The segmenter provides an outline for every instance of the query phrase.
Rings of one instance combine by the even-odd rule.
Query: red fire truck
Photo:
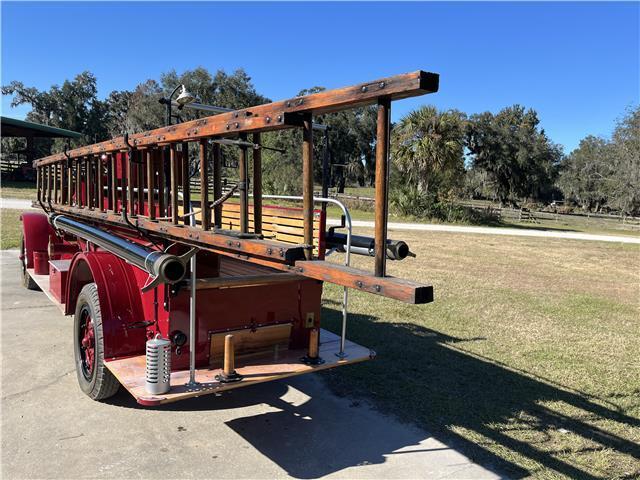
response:
[[[58,153],[35,161],[39,212],[22,214],[23,236],[20,256],[25,287],[43,290],[65,315],[74,315],[73,341],[79,387],[95,401],[113,396],[122,384],[141,405],[154,405],[371,359],[375,353],[345,339],[348,288],[415,304],[433,301],[433,287],[386,275],[386,261],[403,259],[410,253],[406,243],[387,239],[390,109],[391,101],[438,91],[438,75],[419,71],[347,87],[233,111],[220,108],[217,114]],[[313,196],[313,154],[314,116],[377,103],[378,113],[375,192],[375,237],[352,236],[348,210],[335,199]],[[302,195],[298,207],[263,204],[262,181],[261,133],[288,128],[302,130]],[[321,301],[323,281],[344,286],[342,335],[321,329]],[[223,189],[222,149],[237,151],[236,182]],[[343,224],[326,229],[326,204],[335,203],[344,210]],[[348,266],[351,253],[373,256],[373,273]],[[326,254],[335,250],[345,252],[344,263],[327,261]],[[191,100],[184,90],[179,99]]]

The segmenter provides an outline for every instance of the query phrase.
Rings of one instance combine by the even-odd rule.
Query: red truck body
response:
[[[100,303],[104,341],[104,354],[106,362],[145,354],[145,342],[159,334],[163,338],[174,338],[177,333],[189,334],[190,289],[174,285],[161,284],[154,289],[142,293],[142,288],[149,280],[148,273],[109,252],[79,238],[58,235],[49,223],[47,215],[37,212],[22,213],[25,247],[22,256],[29,272],[33,272],[33,252],[51,252],[48,283],[35,273],[31,274],[68,316],[75,314],[77,298],[85,285],[95,283]],[[309,342],[308,316],[313,317],[313,327],[320,328],[322,282],[304,277],[281,283],[231,288],[213,288],[198,291],[197,302],[196,368],[211,367],[211,336],[246,329],[258,329],[270,326],[291,324],[290,349],[305,350]],[[254,274],[279,275],[268,268],[229,258],[222,258],[210,252],[202,252],[197,258],[198,278]],[[190,346],[188,342],[183,347],[171,349],[171,371],[188,370]],[[149,243],[131,236],[131,232],[119,231],[120,235],[134,242]]]
[[[352,86],[240,109],[133,134],[53,154],[33,162],[37,170],[37,204],[45,213],[23,213],[22,271],[25,287],[44,290],[65,315],[74,315],[75,358],[79,387],[94,400],[109,398],[122,384],[142,405],[154,405],[370,359],[374,352],[346,340],[347,288],[413,304],[432,302],[433,287],[386,274],[386,260],[401,260],[409,254],[408,245],[387,239],[390,126],[391,101],[438,91],[438,75],[421,70]],[[325,125],[313,123],[312,115],[321,115],[377,104],[374,237],[352,236],[348,210],[334,199],[318,198],[314,192],[314,130],[330,131]],[[263,144],[261,134],[284,129],[302,129],[301,208],[262,205],[262,149],[275,149]],[[340,337],[321,328],[321,302],[323,281],[344,287],[343,326]],[[346,223],[326,231],[325,208],[315,210],[318,202],[339,204]],[[373,273],[349,266],[349,253],[373,256]],[[333,250],[345,252],[344,263],[326,261],[325,252],[329,240]],[[222,165],[223,147],[238,153],[237,166]],[[224,169],[236,183],[223,194]],[[163,100],[168,109],[167,120],[171,123],[171,100]],[[323,183],[331,167],[324,161]],[[335,234],[334,228],[346,228],[347,234]],[[194,99],[183,91],[182,100]],[[237,191],[238,202],[230,200]]]

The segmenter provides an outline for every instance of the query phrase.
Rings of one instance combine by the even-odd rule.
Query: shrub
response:
[[[428,195],[421,192],[414,188],[408,187],[399,188],[392,191],[390,197],[390,205],[393,213],[398,215],[433,221],[450,223],[495,224],[499,223],[498,217],[490,211],[476,209],[456,203],[451,199],[446,201],[440,199],[435,195]]]

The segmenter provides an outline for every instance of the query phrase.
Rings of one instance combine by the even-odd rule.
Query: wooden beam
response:
[[[146,161],[147,191],[147,203],[148,215],[151,220],[155,219],[155,181],[154,154],[154,150],[148,149],[145,151]]]
[[[395,299],[412,304],[420,304],[433,302],[433,287],[408,280],[388,276],[384,277],[376,277],[367,272],[355,268],[323,261],[315,260],[313,261],[296,261],[294,267],[290,267],[289,270],[304,276],[331,283]]]
[[[47,168],[47,191],[46,198],[47,202],[51,202],[51,194],[52,184],[51,186],[52,178],[52,167],[50,164]]]
[[[78,207],[82,207],[82,195],[80,195],[82,188],[81,186],[82,182],[82,165],[78,157],[75,162],[76,176],[76,204]]]
[[[286,114],[295,113],[307,113],[319,114],[339,111],[375,103],[379,97],[384,96],[392,100],[432,93],[438,91],[438,74],[416,71],[343,88],[328,90],[309,95],[252,107],[147,131],[129,136],[129,141],[136,147],[183,141],[187,139],[191,141],[214,136],[230,136],[243,132],[268,131],[291,127],[285,121]],[[121,150],[127,148],[123,137],[118,137],[111,140],[71,150],[67,153],[73,157]],[[36,161],[39,166],[63,160],[64,154],[54,154]]]
[[[207,140],[202,139],[199,143],[200,180],[201,190],[201,206],[202,230],[210,230],[210,225],[209,192],[209,181],[207,155]]]
[[[250,275],[227,277],[202,278],[196,280],[196,286],[197,290],[211,289],[244,287],[285,283],[304,280],[305,278],[297,274],[284,272],[286,273],[278,273]]]
[[[138,162],[136,171],[137,187],[138,187],[137,194],[137,215],[144,215],[144,192],[145,184],[144,177],[145,179],[144,170],[144,160],[148,149],[144,149],[139,151],[138,158]]]
[[[391,100],[388,98],[381,98],[378,103],[376,146],[375,191],[375,231],[374,235],[375,247],[375,275],[378,277],[384,277],[386,273],[386,251],[388,208],[389,166],[390,117],[390,110]]]
[[[61,176],[60,180],[61,186],[61,194],[60,203],[65,204],[67,201],[67,167],[66,163],[61,163]]]
[[[177,225],[179,220],[178,213],[178,170],[179,168],[177,155],[176,144],[170,144],[170,180],[171,190],[170,194],[171,206],[171,216],[173,225]]]
[[[88,156],[85,161],[86,177],[86,183],[85,187],[86,195],[86,204],[89,209],[93,209],[93,192],[94,188],[93,181],[93,156]]]
[[[96,172],[98,183],[97,206],[98,210],[102,211],[105,209],[104,200],[104,167],[102,159],[99,155],[96,159]]]
[[[188,143],[183,141],[181,155],[182,179],[183,208],[185,214],[190,212],[190,177],[189,175],[190,171],[189,166]],[[191,217],[184,217],[184,225],[189,225],[191,221]]]
[[[240,228],[242,233],[247,233],[249,230],[249,217],[248,194],[248,185],[249,181],[248,172],[247,146],[241,146],[239,150],[239,185],[238,189],[240,196]],[[246,135],[241,135],[240,139],[246,142]]]
[[[59,191],[58,184],[58,180],[59,164],[55,164],[54,167],[54,203],[58,203],[58,189]]]
[[[158,196],[159,216],[163,218],[166,214],[165,187],[166,189],[165,172],[165,164],[166,148],[161,148],[157,150],[156,156],[157,154],[158,182]]]
[[[221,198],[222,194],[222,175],[221,152],[221,148],[220,144],[214,143],[212,147],[213,151],[213,174],[214,178],[213,197],[214,202]],[[216,228],[221,228],[222,224],[222,205],[214,206],[214,224]]]
[[[41,191],[42,177],[44,168],[37,168],[36,171],[36,183],[37,197],[37,201],[40,202],[42,201]]]
[[[130,155],[127,153],[123,153],[123,155],[126,159],[126,188],[127,192],[125,197],[128,204],[127,208],[128,214],[132,216],[135,215],[135,193],[134,188],[135,184],[134,173],[134,160],[136,153],[135,151],[132,151]]]
[[[313,256],[313,138],[312,117],[309,113],[304,115],[303,122],[302,172],[303,192],[303,217],[305,252],[306,260],[311,260]]]
[[[111,179],[112,184],[110,194],[111,195],[112,209],[116,213],[118,210],[117,200],[118,198],[118,193],[117,195],[118,189],[117,170],[116,155],[114,154],[109,155],[110,159],[109,159],[111,166],[111,175],[112,181]]]
[[[299,246],[270,240],[246,239],[213,231],[204,231],[197,227],[173,225],[150,220],[139,216],[135,221],[136,226],[142,230],[189,245],[200,247],[228,256],[277,268],[279,264],[287,264],[292,265],[294,261],[304,259],[303,249]],[[73,207],[58,205],[53,209],[57,212],[73,215],[82,221],[94,222],[102,228],[107,224],[132,229],[118,214],[106,212],[89,211]]]
[[[71,162],[66,162],[67,168],[67,180],[68,184],[67,191],[67,199],[66,204],[68,205],[72,205],[72,200],[74,188],[73,168]]]
[[[261,148],[253,148],[253,202],[254,224],[254,231],[257,235],[262,233],[262,152]],[[261,133],[253,133],[253,143],[256,145],[261,145]]]

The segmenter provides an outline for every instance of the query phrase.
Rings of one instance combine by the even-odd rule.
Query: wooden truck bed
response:
[[[319,354],[324,362],[317,365],[308,365],[300,360],[307,354],[307,349],[274,349],[268,353],[262,353],[238,357],[235,370],[243,377],[240,381],[229,383],[222,383],[215,379],[223,370],[214,366],[196,369],[196,381],[202,385],[196,389],[190,389],[186,385],[189,380],[189,369],[171,372],[171,391],[163,395],[149,395],[145,388],[146,356],[140,355],[107,361],[106,366],[137,401],[140,405],[151,406],[174,402],[180,400],[242,387],[254,384],[369,360],[375,356],[374,351],[347,340],[345,344],[345,357],[340,359],[336,354],[340,351],[340,337],[324,329],[320,329],[320,341]],[[284,273],[274,269],[229,258],[222,258],[220,268],[220,280],[229,284],[223,286],[204,283],[197,288],[234,288],[246,286],[248,278],[265,279],[270,283],[274,282],[273,277],[290,277],[295,275]],[[36,275],[33,269],[28,269],[29,274],[52,302],[64,313],[64,305],[57,300],[50,290],[50,275]],[[228,282],[238,279],[244,279],[239,286]]]
[[[306,355],[306,349],[296,350],[286,350],[278,353],[248,358],[244,360],[239,359],[236,364],[236,372],[244,377],[239,381],[231,383],[222,383],[215,379],[222,372],[221,368],[204,368],[196,369],[196,381],[202,385],[196,389],[191,389],[185,385],[189,382],[189,370],[183,370],[171,373],[171,391],[163,395],[150,395],[145,388],[145,356],[141,355],[107,362],[106,365],[123,386],[129,391],[139,404],[150,406],[169,403],[191,397],[196,397],[259,383],[368,360],[375,356],[374,351],[347,340],[345,346],[346,357],[342,359],[335,355],[339,352],[340,337],[321,328],[320,337],[320,356],[325,362],[318,365],[307,365],[300,360]]]

